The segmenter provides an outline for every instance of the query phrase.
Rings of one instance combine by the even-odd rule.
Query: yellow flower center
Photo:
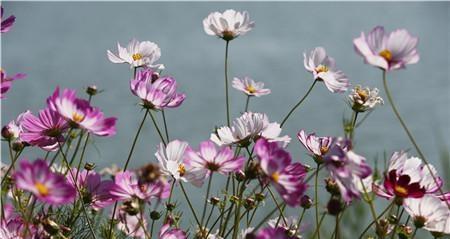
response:
[[[227,41],[229,41],[235,38],[234,33],[232,31],[226,30],[222,32],[223,37],[222,38]]]
[[[361,99],[361,100],[365,102],[366,101],[368,97],[368,93],[367,91],[363,89],[358,88],[357,87],[356,92],[359,96]]]
[[[77,123],[79,123],[84,120],[85,116],[80,114],[76,112],[75,111],[72,115],[72,120]]]
[[[246,90],[250,93],[255,93],[256,91],[256,89],[252,86],[254,85],[248,85],[246,88]]]
[[[141,60],[143,58],[142,54],[138,53],[136,53],[132,55],[133,60],[136,61]]]
[[[48,187],[43,184],[39,182],[38,182],[34,184],[36,185],[35,186],[40,195],[45,196],[46,196],[49,194],[49,190]]]
[[[317,73],[326,72],[330,71],[329,70],[329,68],[325,65],[320,65],[316,67],[315,70]]]
[[[178,171],[181,177],[185,175],[186,171],[184,164],[179,164],[178,169]]]
[[[320,151],[322,155],[326,154],[328,151],[329,150],[327,146],[321,146]]]
[[[408,189],[402,186],[398,185],[397,184],[394,188],[395,192],[396,195],[402,197],[406,197],[408,194]]]
[[[392,54],[389,50],[385,49],[383,50],[380,52],[379,51],[379,55],[385,59],[385,60],[389,62],[390,61],[392,60]]]
[[[274,172],[271,176],[272,180],[276,182],[280,181],[279,180],[280,175],[279,174],[278,172]]]

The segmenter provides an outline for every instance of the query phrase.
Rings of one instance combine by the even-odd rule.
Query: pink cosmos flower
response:
[[[418,38],[413,36],[405,29],[399,29],[387,34],[382,26],[376,26],[367,36],[362,32],[360,37],[353,40],[354,47],[358,54],[364,57],[365,63],[375,66],[387,71],[405,68],[406,64],[416,64],[419,60],[419,55],[417,51]]]
[[[146,238],[145,232],[141,225],[142,223],[145,228],[147,228],[147,221],[144,216],[144,218],[139,214],[135,215],[131,215],[126,212],[125,210],[121,209],[119,209],[117,214],[115,214],[115,217],[117,221],[118,219],[117,227],[120,231],[124,232],[127,236],[134,238]]]
[[[116,200],[124,200],[136,198],[149,202],[153,198],[161,199],[168,198],[170,191],[170,185],[166,181],[162,180],[152,183],[147,183],[139,182],[135,173],[128,171],[117,173],[114,178],[114,185],[110,187],[110,194],[114,196]]]
[[[71,126],[80,127],[85,129],[91,133],[100,136],[113,136],[116,132],[115,124],[117,119],[115,117],[105,118],[100,109],[91,106],[88,101],[76,97],[76,90],[64,89],[61,95],[57,87],[52,96],[51,96],[46,100],[50,109],[57,112],[68,121]]]
[[[23,120],[24,115],[26,115],[32,113],[28,110],[18,115],[20,116],[18,116],[16,119],[11,121],[6,125],[2,128],[2,135],[3,137],[13,141],[17,141],[22,142],[22,140],[20,138],[20,134],[21,134],[23,130],[21,125]]]
[[[152,109],[175,108],[179,106],[184,100],[186,96],[182,93],[176,92],[177,88],[177,84],[174,78],[167,76],[159,77],[153,70],[149,69],[143,69],[137,73],[135,79],[131,80],[130,86],[132,93],[140,98],[144,107]]]
[[[307,71],[313,73],[314,80],[323,81],[328,90],[334,93],[340,93],[345,92],[350,84],[348,79],[342,71],[336,69],[335,64],[335,60],[327,55],[325,49],[322,47],[317,47],[312,50],[309,55],[304,54],[304,66]]]
[[[160,230],[159,239],[187,239],[186,233],[182,230],[177,228],[170,228],[170,224],[164,224],[161,228]]]
[[[4,19],[3,14],[4,14],[4,10],[2,6],[1,8],[0,13],[1,28],[0,32],[3,33],[5,33],[9,31],[12,27],[15,21],[15,16],[13,15],[9,16],[8,18]]]
[[[235,77],[232,83],[232,86],[236,89],[245,93],[246,95],[259,97],[265,95],[267,95],[271,93],[271,89],[264,89],[264,83],[262,82],[256,82],[252,79],[248,77],[244,77],[244,79],[240,79],[236,77]]]
[[[126,48],[122,47],[118,42],[118,55],[113,54],[109,49],[107,52],[108,59],[113,63],[129,63],[131,68],[144,66],[149,67],[155,69],[164,69],[164,66],[161,64],[154,64],[161,56],[161,51],[157,44],[150,41],[146,41],[140,42],[133,38],[128,44]]]
[[[431,232],[439,232],[447,234],[450,234],[450,225],[447,225],[448,218],[450,218],[450,211],[447,206],[445,202],[443,202],[438,198],[432,195],[425,195],[424,197],[419,199],[415,198],[409,198],[405,199],[403,204],[405,209],[410,215],[416,225],[421,226],[425,229]]]
[[[366,163],[366,159],[362,156],[357,154],[351,150],[351,141],[340,138],[334,139],[328,152],[324,156],[324,163],[331,176],[337,183],[342,197],[345,202],[350,203],[355,198],[360,198],[359,182],[364,179],[370,176],[372,173],[370,166]]]
[[[331,145],[332,141],[332,137],[328,136],[324,137],[319,137],[314,133],[308,134],[303,130],[302,130],[298,132],[297,136],[299,140],[313,157],[317,160],[321,161],[323,156],[327,153]]]
[[[254,238],[257,239],[297,239],[297,237],[295,236],[289,236],[288,234],[288,230],[282,227],[267,227],[260,230],[259,231]]]
[[[306,183],[304,181],[306,174],[305,166],[300,163],[291,163],[291,155],[275,142],[269,142],[264,139],[259,139],[255,145],[254,150],[260,161],[260,166],[265,175],[265,179],[271,182],[271,183],[277,190],[285,202],[290,206],[294,207],[300,205],[301,197],[304,193],[307,187]]]
[[[5,239],[19,239],[23,238],[21,235],[22,230],[24,227],[24,222],[20,216],[19,214],[14,211],[14,207],[10,204],[7,204],[3,205],[3,213],[4,213],[0,219],[0,238]]]
[[[196,152],[189,147],[186,149],[185,156],[185,160],[186,164],[194,168],[201,170],[208,170],[208,175],[214,172],[217,172],[221,174],[226,175],[230,173],[235,172],[241,169],[244,163],[245,159],[244,157],[234,157],[233,152],[229,147],[223,147],[217,150],[215,144],[210,141],[205,141],[200,144],[199,150],[200,151]]]
[[[0,75],[1,79],[0,84],[1,82],[0,91],[0,99],[4,99],[5,98],[5,94],[8,92],[12,85],[12,82],[16,80],[22,79],[26,77],[26,74],[22,73],[19,73],[12,76],[7,76],[6,72],[1,69],[0,70]],[[2,24],[2,29],[3,27],[3,22]]]
[[[442,185],[442,180],[439,176],[436,176],[437,186],[432,175],[437,175],[437,172],[433,166],[429,165],[431,169],[431,173],[421,159],[414,157],[408,158],[407,152],[401,151],[399,152],[395,152],[391,157],[387,173],[385,175],[383,185],[373,184],[374,192],[379,196],[389,199],[396,197],[403,198],[420,198],[427,194],[432,194],[437,192]]]
[[[29,162],[28,160],[21,160],[20,165],[20,170],[16,171],[13,176],[17,187],[24,190],[29,191],[34,194],[35,197],[41,201],[53,205],[58,205],[72,203],[77,191],[72,185],[68,183],[64,176],[56,173],[51,172],[50,168],[45,160],[39,159],[33,162]]]
[[[66,177],[70,184],[80,189],[82,193],[82,197],[83,202],[89,204],[93,209],[97,211],[110,205],[114,202],[113,198],[110,191],[115,183],[111,180],[101,180],[101,175],[94,171],[90,171],[84,170],[77,174],[77,168],[72,168],[70,173]],[[74,181],[73,175],[76,179],[76,184]],[[75,176],[78,175],[78,177]]]
[[[68,129],[68,125],[64,118],[63,118],[56,112],[47,108],[40,111],[38,117],[33,115],[31,112],[28,112],[23,115],[23,119],[21,123],[22,132],[20,134],[20,138],[24,141],[33,146],[37,146],[47,151],[54,151],[58,149],[61,142],[64,142],[64,138],[62,134]]]
[[[209,35],[216,36],[225,40],[228,41],[232,40],[237,37],[245,34],[251,30],[255,25],[253,21],[250,21],[249,15],[247,11],[241,12],[236,11],[232,9],[228,9],[222,13],[218,12],[213,12],[208,15],[203,21],[203,25],[205,32]]]

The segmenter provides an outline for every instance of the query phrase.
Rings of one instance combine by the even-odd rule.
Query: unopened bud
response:
[[[238,197],[233,195],[234,196],[231,196],[229,200],[230,200],[231,203],[235,203],[239,202],[239,198]]]
[[[396,215],[392,214],[388,217],[388,220],[391,225],[392,224],[397,224],[398,220]]]
[[[412,234],[412,228],[409,226],[403,224],[399,226],[398,235],[399,239],[409,239]]]
[[[132,216],[137,215],[139,212],[139,203],[135,200],[124,201],[122,208],[126,213]]]
[[[12,147],[13,151],[18,152],[22,150],[23,150],[23,149],[25,146],[25,144],[21,142],[14,142],[12,145]]]
[[[12,129],[9,125],[7,125],[2,128],[1,133],[2,137],[7,140],[11,140],[15,138],[16,136],[15,132]]]
[[[161,216],[161,214],[157,211],[152,211],[150,214],[150,218],[153,220],[158,220]]]
[[[263,201],[265,199],[265,195],[261,193],[256,193],[255,196],[255,200],[259,202]]]
[[[210,199],[210,203],[213,205],[217,205],[220,201],[221,200],[217,197],[211,197]]]
[[[173,211],[175,209],[176,205],[173,203],[166,203],[166,209],[169,211]]]
[[[244,204],[244,208],[248,210],[254,209],[255,207],[255,200],[252,198],[247,198],[246,200],[245,198]]]
[[[88,86],[86,89],[86,93],[91,96],[93,96],[97,94],[98,92],[97,86],[95,85],[90,85],[92,86]]]
[[[245,180],[246,178],[245,173],[241,170],[239,170],[235,175],[238,182],[241,182]]]
[[[300,204],[302,208],[307,209],[311,208],[311,207],[313,203],[312,199],[307,195],[303,195],[305,196],[302,196]]]
[[[326,178],[325,181],[326,186],[325,187],[328,192],[333,195],[340,195],[340,191],[338,186],[335,180],[331,178]]]
[[[43,219],[42,224],[44,228],[45,231],[51,235],[55,235],[59,232],[60,228],[58,224],[52,220],[48,218],[44,218],[46,219]]]
[[[384,219],[381,219],[377,225],[376,228],[376,233],[379,237],[383,238],[387,235],[389,230],[389,225],[390,227],[388,220]]]
[[[84,169],[86,169],[88,171],[92,171],[95,167],[96,166],[95,163],[87,163],[84,165]]]
[[[327,205],[328,213],[332,215],[338,215],[343,209],[343,205],[339,198],[336,198],[332,197],[329,201]]]

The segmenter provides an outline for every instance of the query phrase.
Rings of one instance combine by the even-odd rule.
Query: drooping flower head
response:
[[[378,97],[379,90],[376,88],[370,89],[369,87],[363,88],[359,85],[356,85],[349,96],[350,103],[353,110],[357,112],[365,112],[365,111],[373,109],[376,105],[384,103],[383,99],[379,96]]]
[[[277,142],[269,142],[265,139],[261,138],[256,142],[254,150],[259,159],[261,169],[264,174],[266,179],[275,187],[287,205],[294,207],[300,205],[302,195],[303,195],[307,187],[306,183],[304,181],[306,174],[306,167],[300,163],[291,163],[291,157],[289,153],[279,146]]]
[[[372,174],[372,170],[364,157],[355,153],[351,148],[351,142],[348,140],[340,138],[333,139],[333,141],[328,151],[323,158],[323,162],[326,168],[329,172],[331,176],[336,182],[339,188],[343,200],[348,203],[354,199],[360,197],[361,191],[360,193],[358,182],[368,177]]]
[[[206,176],[206,170],[202,169],[197,169],[193,168],[186,163],[184,159],[185,152],[188,145],[187,143],[179,140],[176,140],[169,142],[166,147],[163,143],[160,144],[156,153],[155,154],[159,162],[161,168],[161,172],[177,181],[190,182],[194,185],[200,187],[203,183],[203,181]]]
[[[151,69],[143,69],[137,73],[135,79],[131,80],[130,86],[132,93],[137,96],[142,100],[142,104],[145,108],[154,109],[160,110],[166,108],[175,108],[179,106],[184,100],[186,96],[182,93],[177,92],[177,83],[175,79],[169,76],[165,76],[161,77]]]
[[[318,137],[315,133],[307,134],[304,130],[300,130],[297,136],[299,140],[304,146],[315,160],[322,161],[322,157],[329,151],[332,141],[332,137],[328,136],[324,137]]]
[[[254,96],[259,97],[265,95],[267,95],[271,93],[271,89],[265,89],[264,87],[264,83],[262,82],[256,82],[252,79],[248,77],[245,77],[242,79],[235,77],[233,80],[232,85],[234,88],[244,93],[249,96]]]
[[[230,173],[235,172],[241,169],[244,163],[245,159],[244,157],[234,157],[233,151],[228,147],[223,147],[218,150],[213,142],[209,141],[205,141],[200,144],[198,152],[195,151],[189,147],[186,150],[185,155],[185,162],[190,166],[197,169],[202,170],[207,170],[209,175],[210,173],[217,172],[221,174],[226,175]]]
[[[27,161],[29,160],[21,160],[20,165],[20,169],[14,173],[13,177],[18,188],[31,192],[40,201],[53,205],[58,205],[72,203],[76,193],[75,189],[66,179],[63,175],[51,171],[47,163],[43,159],[39,159],[32,162]]]
[[[218,12],[213,12],[208,15],[203,21],[203,25],[205,32],[209,35],[216,36],[225,40],[228,41],[232,40],[237,37],[245,34],[251,30],[255,25],[253,21],[250,21],[249,15],[247,11],[240,12],[230,9],[222,13]]]
[[[426,195],[422,198],[409,198],[405,199],[403,204],[405,209],[410,215],[416,227],[425,229],[431,232],[438,232],[446,234],[450,234],[450,225],[446,225],[448,220],[450,217],[450,211],[445,202],[441,201],[440,199],[433,195]]]
[[[325,49],[322,47],[315,47],[308,56],[305,52],[304,55],[304,66],[307,71],[313,73],[314,80],[323,81],[328,90],[334,93],[340,93],[345,92],[350,84],[348,79],[343,72],[337,69],[336,68],[335,60],[327,55]]]
[[[165,224],[161,227],[159,235],[159,239],[185,239],[187,238],[186,233],[182,230],[178,228],[170,228],[170,224]]]
[[[419,55],[417,51],[418,38],[413,36],[405,29],[399,29],[387,34],[382,26],[377,26],[367,35],[362,32],[360,37],[353,40],[354,46],[358,54],[364,57],[365,63],[372,65],[387,71],[405,68],[407,64],[416,64],[419,60]]]
[[[0,99],[4,99],[5,98],[5,94],[9,91],[12,85],[12,82],[16,80],[22,79],[26,77],[26,74],[22,73],[18,73],[12,76],[8,76],[4,70],[2,69],[0,69],[0,92]],[[3,27],[3,22],[2,24],[2,29]]]
[[[224,126],[218,129],[216,133],[211,134],[210,140],[220,146],[226,146],[234,144],[245,145],[249,144],[251,140],[255,141],[261,137],[266,139],[270,142],[283,142],[285,147],[290,141],[290,137],[286,135],[287,136],[280,136],[281,130],[282,130],[279,124],[275,122],[270,123],[268,118],[266,114],[249,112],[245,112],[243,115],[233,121],[233,123],[231,127]]]
[[[116,131],[115,125],[117,120],[115,117],[105,118],[103,113],[99,108],[93,107],[90,104],[87,100],[77,98],[75,90],[69,89],[64,89],[61,95],[58,87],[51,96],[47,99],[47,103],[50,109],[59,113],[62,117],[66,119],[72,127],[80,127],[87,130],[89,132],[98,136],[110,136],[115,135]]]
[[[57,112],[53,111],[48,108],[43,109],[45,110],[40,110],[38,117],[34,115],[30,112],[24,114],[21,124],[22,131],[20,135],[21,140],[31,145],[39,147],[47,151],[56,151],[59,147],[60,143],[64,142],[64,138],[62,134],[68,129],[68,125],[65,119],[60,116]]]
[[[9,31],[12,27],[15,21],[15,16],[13,15],[10,16],[5,19],[4,20],[3,13],[4,15],[4,10],[2,6],[1,5],[0,14],[1,29],[0,31],[1,33],[5,33]]]
[[[129,63],[131,68],[144,66],[155,69],[164,69],[164,66],[161,64],[154,64],[161,56],[161,51],[157,44],[150,41],[146,41],[140,42],[133,38],[128,44],[126,48],[122,47],[118,42],[118,55],[113,54],[109,49],[107,52],[108,59],[113,63]]]
[[[383,185],[374,184],[373,187],[376,194],[382,197],[389,199],[396,197],[399,198],[420,198],[427,194],[432,194],[438,191],[442,184],[442,179],[437,174],[437,172],[431,164],[427,165],[431,168],[431,173],[422,160],[416,157],[409,157],[405,151],[395,152],[391,157],[389,166],[384,178],[384,182]],[[433,176],[434,174],[436,176],[437,186]]]

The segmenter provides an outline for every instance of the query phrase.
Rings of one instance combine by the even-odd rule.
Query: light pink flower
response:
[[[323,81],[328,90],[334,93],[340,93],[345,92],[350,84],[348,79],[343,72],[337,69],[336,68],[335,60],[327,55],[325,49],[322,47],[317,47],[312,50],[309,55],[304,54],[304,66],[307,71],[313,73],[314,80]]]
[[[16,119],[11,121],[6,125],[2,128],[2,136],[13,141],[17,141],[21,142],[20,135],[23,130],[21,125],[23,120],[24,115],[30,114],[32,113],[28,110],[18,115],[20,116],[18,116]]]
[[[4,14],[4,10],[3,7],[1,7],[0,14],[1,29],[0,31],[1,33],[5,33],[9,31],[12,27],[15,21],[15,16],[13,15],[9,16],[8,18],[4,19],[3,14]]]
[[[260,96],[267,95],[271,93],[271,89],[265,89],[264,87],[264,83],[262,82],[256,82],[252,79],[248,77],[245,77],[242,79],[235,77],[232,83],[232,86],[236,89],[245,93],[246,95],[260,97]]]
[[[297,239],[297,237],[295,236],[290,236],[288,235],[289,231],[282,227],[267,227],[260,230],[259,231],[254,237],[256,239]]]
[[[16,80],[22,79],[26,77],[26,74],[22,73],[19,73],[12,76],[7,76],[6,72],[1,69],[0,70],[0,74],[1,78],[0,83],[1,84],[0,91],[0,99],[4,99],[5,98],[5,94],[8,92],[12,85],[12,82]],[[2,27],[3,29],[3,24]]]
[[[358,54],[364,57],[365,63],[375,66],[387,71],[405,68],[406,64],[416,64],[419,60],[419,55],[417,51],[418,38],[413,36],[405,29],[399,29],[389,33],[385,33],[384,27],[380,26],[376,26],[366,37],[366,34],[362,32],[360,37],[353,40],[354,46]]]
[[[241,35],[243,35],[250,31],[255,25],[253,21],[250,21],[249,15],[247,11],[241,12],[236,11],[232,9],[228,9],[222,13],[218,12],[213,12],[208,15],[203,21],[203,25],[205,32],[209,35],[216,36],[225,40],[229,41]]]
[[[129,215],[125,210],[121,209],[119,209],[118,213],[115,214],[115,219],[118,220],[117,227],[120,231],[124,232],[127,236],[134,238],[145,238],[145,232],[143,228],[141,227],[147,227],[147,220],[139,215],[141,214],[133,215]]]
[[[187,239],[186,233],[182,230],[177,228],[170,228],[170,224],[164,224],[161,228],[160,230],[159,239]]]
[[[108,59],[113,63],[129,63],[131,68],[136,67],[146,66],[150,68],[157,69],[164,69],[164,66],[161,64],[154,64],[161,56],[161,51],[157,44],[147,41],[140,42],[133,38],[128,44],[126,48],[122,47],[118,42],[118,55],[113,54],[109,49],[107,52]]]
[[[116,200],[124,200],[136,198],[149,202],[152,198],[162,199],[168,197],[170,192],[170,185],[166,181],[162,180],[153,183],[139,182],[135,173],[128,171],[117,173],[114,178],[114,185],[110,189],[110,194],[114,196]]]
[[[324,137],[319,137],[314,133],[308,134],[303,130],[299,131],[299,132],[297,136],[299,140],[313,157],[317,158],[320,162],[322,156],[327,153],[331,145],[332,141],[332,137],[328,136]]]
[[[424,197],[419,199],[415,198],[409,198],[405,199],[403,204],[404,208],[410,215],[415,224],[422,225],[424,229],[433,232],[441,232],[446,234],[450,234],[450,225],[446,225],[448,220],[450,217],[450,211],[445,202],[441,201],[440,199],[435,196],[431,195],[425,195]]]

